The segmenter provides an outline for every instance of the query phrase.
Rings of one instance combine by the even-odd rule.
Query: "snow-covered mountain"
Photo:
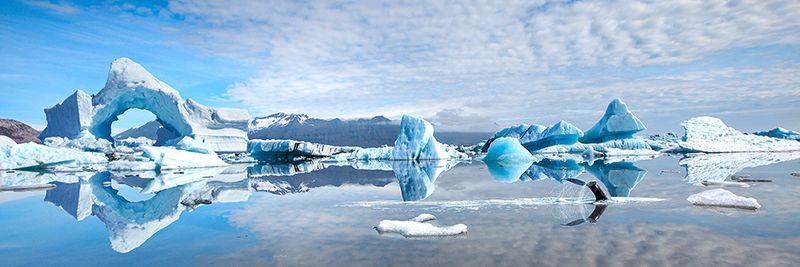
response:
[[[135,138],[140,137],[145,137],[153,140],[157,140],[157,131],[164,126],[156,120],[144,124],[140,126],[131,128],[114,136],[115,139],[125,139],[131,137]]]

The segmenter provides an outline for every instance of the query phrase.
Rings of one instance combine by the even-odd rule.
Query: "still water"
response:
[[[800,169],[800,154],[730,154],[697,156],[667,156],[623,162],[596,162],[592,164],[546,160],[531,166],[497,168],[478,161],[454,163],[363,162],[355,165],[364,170],[315,162],[296,165],[235,165],[229,168],[166,173],[94,173],[54,174],[4,173],[1,179],[6,186],[31,179],[57,185],[48,191],[0,192],[0,258],[3,266],[101,266],[198,265],[373,266],[377,265],[500,266],[540,265],[561,266],[660,265],[792,266],[800,262],[800,178],[789,174]],[[691,206],[685,199],[690,195],[711,188],[702,186],[702,180],[724,180],[733,174],[771,182],[750,182],[751,188],[725,188],[739,195],[756,198],[763,207],[756,211]],[[413,239],[377,233],[373,228],[381,219],[409,219],[422,213],[435,214],[440,225],[467,224],[468,234],[452,237]],[[604,206],[559,200],[587,198],[586,189],[564,181],[568,178],[599,181],[608,192],[620,200]]]

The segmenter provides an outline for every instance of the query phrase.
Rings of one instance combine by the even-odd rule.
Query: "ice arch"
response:
[[[217,151],[245,151],[247,142],[246,131],[250,116],[246,110],[234,109],[211,109],[190,99],[184,100],[176,90],[165,83],[157,79],[140,65],[127,58],[119,58],[112,62],[105,87],[95,95],[91,96],[79,90],[57,105],[45,110],[48,123],[47,127],[40,135],[41,139],[53,136],[75,138],[87,135],[111,140],[111,125],[121,114],[130,109],[140,109],[152,112],[166,129],[160,132],[158,143],[162,143],[168,139],[185,136],[193,137]]]

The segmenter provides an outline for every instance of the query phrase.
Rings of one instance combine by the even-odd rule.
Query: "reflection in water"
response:
[[[519,178],[524,181],[525,179],[538,180],[549,178],[563,184],[566,179],[576,178],[584,172],[584,167],[579,164],[575,159],[551,159],[545,158],[537,162],[525,173],[526,177]]]
[[[458,161],[436,160],[425,160],[421,161],[392,161],[392,165],[394,173],[400,186],[403,201],[416,201],[423,200],[432,194],[435,189],[435,181],[440,174],[448,170],[459,163]]]
[[[679,165],[686,167],[686,175],[684,179],[687,183],[700,186],[703,181],[710,181],[719,182],[724,181],[730,176],[746,168],[750,168],[768,165],[792,160],[800,158],[800,152],[792,152],[788,153],[732,153],[710,154],[691,154],[680,160]]]
[[[301,172],[285,170],[311,170],[309,168],[282,165],[276,166],[258,165],[252,166],[247,169],[250,183],[250,187],[257,191],[268,192],[273,194],[282,195],[290,193],[297,193],[308,192],[310,189],[325,186],[332,186],[337,187],[348,184],[353,185],[370,185],[378,187],[382,187],[394,181],[394,177],[391,172],[387,171],[373,170],[358,170],[350,167],[342,166],[328,166],[321,164],[316,164],[312,166],[325,166],[314,171],[305,171]]]
[[[647,172],[646,170],[636,167],[633,162],[618,162],[606,163],[600,161],[588,166],[587,164],[586,168],[589,172],[600,180],[605,186],[609,195],[613,197],[627,197],[630,195],[630,191],[644,178]]]

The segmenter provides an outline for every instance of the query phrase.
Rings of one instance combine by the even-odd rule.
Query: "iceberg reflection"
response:
[[[419,161],[407,160],[391,161],[394,173],[399,184],[403,201],[416,201],[423,200],[430,196],[435,189],[435,182],[439,175],[458,164],[458,161],[452,160],[423,160]]]
[[[800,152],[792,152],[790,153],[729,153],[707,154],[690,154],[680,160],[679,164],[686,168],[686,175],[683,180],[693,185],[701,185],[705,181],[721,182],[744,169],[768,165],[792,160],[800,158]]]

